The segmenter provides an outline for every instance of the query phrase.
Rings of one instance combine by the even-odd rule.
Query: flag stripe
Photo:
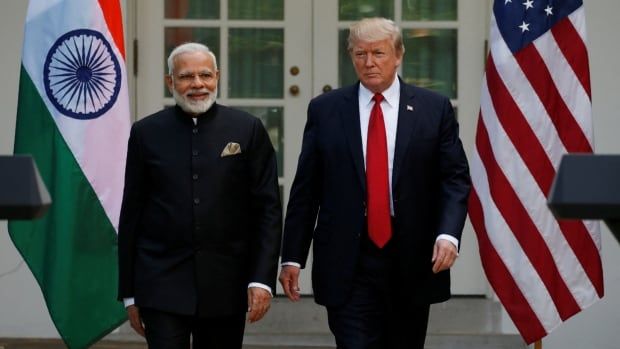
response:
[[[560,220],[559,225],[571,249],[575,254],[588,276],[589,281],[594,287],[598,296],[603,297],[603,274],[601,261],[599,251],[593,240],[589,231],[582,221],[570,220]],[[593,300],[590,300],[590,304],[584,306],[590,306]],[[589,294],[587,290],[585,296]]]
[[[71,150],[102,204],[112,224],[117,228],[121,205],[127,141],[129,134],[130,124],[125,62],[122,56],[117,56],[120,72],[120,87],[117,100],[103,116],[88,120],[80,120],[68,117],[58,110],[47,95],[43,73],[43,62],[56,39],[73,30],[89,28],[104,35],[110,34],[98,1],[72,0],[57,1],[50,6],[44,1],[30,1],[27,18],[23,58],[23,64],[57,125],[59,130]],[[92,62],[93,66],[99,65],[104,49],[100,46],[93,56],[99,57]],[[79,66],[78,59],[75,55],[63,55]],[[113,54],[121,52],[112,44]],[[111,37],[105,37],[110,43],[114,42]],[[58,20],[65,17],[71,20]]]
[[[494,64],[493,69],[496,69],[497,73],[508,91],[510,98],[516,105],[522,118],[525,118],[538,139],[538,141],[546,152],[551,164],[559,164],[562,156],[566,151],[553,124],[544,107],[533,90],[526,76],[524,75],[511,51],[501,37],[494,17],[492,17],[491,24],[491,55],[494,60]]]
[[[546,287],[562,319],[567,318],[579,311],[579,307],[565,283],[545,242],[510,184],[497,164],[491,151],[491,147],[485,127],[479,122],[476,140],[476,147],[481,160],[486,171],[489,182],[493,184],[490,188],[490,194],[509,227]]]
[[[9,228],[11,238],[38,282],[53,322],[68,348],[86,348],[126,320],[126,313],[122,303],[116,301],[118,273],[116,233],[122,196],[125,158],[130,123],[125,64],[122,54],[122,23],[118,0],[106,0],[103,9],[97,0],[30,0],[26,20],[14,152],[32,154],[54,202],[44,218],[34,221],[10,221]]]
[[[517,99],[524,94],[525,87],[515,87],[510,91],[505,87],[504,82],[513,82],[512,86],[528,85],[524,83],[513,83],[521,80],[519,75],[508,72],[509,79],[500,77],[495,67],[493,56],[496,51],[506,54],[507,48],[503,50],[496,50],[490,55],[487,67],[487,78],[490,90],[493,94],[491,98],[495,107],[500,106],[501,110],[497,114],[513,144],[517,148],[520,155],[526,163],[532,175],[545,195],[549,192],[555,172],[553,164],[558,165],[560,160],[559,153],[553,160],[547,157],[554,153],[548,149],[563,149],[563,145],[555,140],[556,132],[548,132],[554,135],[539,137],[546,140],[546,144],[550,142],[555,146],[543,148],[529,133],[531,129],[521,121],[525,119],[525,115],[538,115],[529,105],[524,108],[530,114],[523,114],[515,103],[511,93],[515,94]],[[588,260],[600,261],[598,250],[590,239],[584,238],[584,234],[592,234],[585,229],[582,222],[571,223],[561,222],[560,226],[567,241],[574,251],[581,251],[577,255],[591,282],[596,288],[599,295],[603,293],[602,278],[602,270],[597,263],[583,263]],[[540,100],[532,96],[524,97],[522,104],[527,106],[527,101],[533,99],[536,103]],[[545,125],[540,128],[538,134],[545,134],[544,129],[548,131],[553,127]],[[509,63],[504,64],[504,70],[508,70],[512,55],[510,57],[504,56]],[[582,297],[578,297],[580,304],[590,304]],[[545,111],[542,115],[548,115]]]
[[[492,102],[498,118],[510,139],[535,179],[542,192],[547,193],[551,185],[555,172],[553,166],[549,160],[547,154],[530,126],[526,120],[525,116],[516,104],[506,86],[496,70],[493,55],[490,55],[487,64],[486,78]]]
[[[572,68],[566,60],[552,35],[545,34],[541,39],[535,42],[535,47],[541,56],[560,95],[569,109],[572,116],[578,124],[578,127],[582,130],[587,142],[593,139],[592,134],[591,111],[591,102],[590,97],[575,74],[572,72]],[[590,149],[594,148],[592,144],[588,142]]]
[[[563,54],[566,59],[584,88],[591,100],[591,90],[589,70],[589,65],[586,46],[580,35],[576,30],[571,21],[567,17],[567,19],[560,21],[555,27],[550,30],[554,38]]]
[[[115,298],[118,272],[117,267],[116,234],[87,179],[83,174],[27,73],[22,66],[19,88],[18,115],[15,138],[15,154],[32,154],[53,202],[45,217],[31,221],[9,221],[10,237],[28,265],[40,286],[51,317],[59,333],[70,348],[86,348],[126,320],[125,309]],[[73,232],[78,232],[78,237],[74,237]],[[54,234],[44,234],[48,230]]]
[[[544,337],[547,333],[536,315],[525,298],[502,259],[497,253],[490,241],[484,225],[479,223],[484,221],[483,212],[479,199],[475,190],[472,190],[469,199],[469,213],[478,241],[480,252],[484,254],[487,258],[482,260],[484,270],[486,275],[489,280],[493,280],[494,290],[506,309],[521,333],[526,333],[529,337],[524,339],[528,342],[533,342],[537,338]]]
[[[558,165],[566,152],[593,152],[590,85],[583,4],[581,0],[569,0],[561,2],[533,2],[523,3],[495,0],[490,28],[490,52],[481,91],[481,105],[471,165],[473,188],[470,198],[470,218],[479,240],[481,261],[489,281],[526,342],[531,343],[547,335],[569,317],[588,307],[603,295],[603,276],[600,255],[601,241],[597,221],[557,221],[547,207],[547,197]]]
[[[540,189],[545,195],[549,192],[555,172],[554,167],[550,162],[545,151],[532,133],[527,123],[523,122],[525,119],[506,88],[503,81],[497,73],[492,55],[490,55],[487,65],[487,78],[489,85],[488,90],[491,94],[490,100],[496,108],[497,119],[501,122],[504,129],[508,130],[506,134],[526,164],[532,177],[536,180]],[[589,235],[582,222],[560,222],[559,226],[573,251],[579,251],[577,258],[581,261],[581,265],[572,265],[575,269],[569,268],[569,270],[580,270],[584,269],[591,283],[596,284],[597,294],[602,294],[602,269],[595,263],[584,263],[589,260],[600,261],[598,250]],[[590,302],[580,296],[580,304],[584,305]],[[546,203],[542,202],[528,207],[538,207]],[[579,127],[573,123],[572,127]],[[577,281],[577,285],[584,281]],[[498,105],[501,111],[497,111]],[[548,231],[548,228],[541,231]]]
[[[519,65],[527,77],[550,117],[564,146],[568,152],[592,152],[590,145],[583,131],[579,126],[569,110],[554,83],[550,73],[541,56],[534,45],[529,45],[518,52],[515,56]]]
[[[588,284],[588,277],[578,259],[572,252],[569,245],[566,241],[560,227],[550,211],[546,209],[540,210],[540,207],[546,207],[546,195],[538,187],[527,167],[522,160],[506,132],[500,123],[490,100],[490,92],[486,84],[486,80],[483,80],[483,87],[481,93],[481,116],[488,131],[483,133],[490,138],[493,155],[499,167],[507,178],[515,193],[535,225],[537,230],[544,239],[552,254],[554,261],[558,264],[562,277],[571,290],[575,285]],[[580,306],[584,306],[590,302],[587,297],[585,298],[578,292],[572,292]]]
[[[123,31],[122,14],[120,4],[118,1],[98,0],[99,4],[101,8],[107,24],[109,30],[112,36],[116,46],[124,60],[125,58],[124,35]]]
[[[549,293],[527,256],[510,230],[490,194],[490,184],[478,153],[474,147],[471,163],[472,176],[479,200],[483,208],[484,222],[475,222],[475,225],[484,225],[490,245],[502,260],[508,271],[509,275],[504,275],[505,278],[512,278],[527,302],[520,305],[525,307],[529,306],[536,315],[544,329],[549,333],[561,320]],[[489,280],[494,289],[508,288],[509,284],[502,283],[498,280],[490,278]],[[486,273],[491,274],[498,272],[493,269],[494,264],[488,262]],[[508,299],[502,299],[502,303],[509,302],[520,302],[519,299]],[[518,290],[502,290],[501,294],[510,294]],[[481,250],[483,266],[487,255]],[[526,323],[530,320],[526,318],[517,318]],[[493,231],[488,231],[485,227],[492,227]],[[480,120],[480,124],[484,127],[484,121]],[[472,224],[474,220],[472,215]]]

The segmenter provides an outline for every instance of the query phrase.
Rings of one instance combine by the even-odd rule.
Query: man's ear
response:
[[[165,81],[168,88],[170,92],[171,94],[173,90],[174,89],[172,76],[170,75],[165,75]]]

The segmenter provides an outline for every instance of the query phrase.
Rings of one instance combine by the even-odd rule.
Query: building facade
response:
[[[322,92],[354,82],[355,78],[346,50],[347,25],[361,17],[378,16],[393,18],[402,29],[406,53],[399,75],[408,82],[433,89],[450,97],[456,109],[466,152],[472,149],[477,118],[491,4],[490,0],[221,0],[124,0],[124,11],[128,68],[133,120],[140,118],[174,102],[164,86],[165,59],[171,47],[186,41],[204,42],[216,53],[221,73],[219,95],[221,103],[244,109],[263,119],[278,154],[282,193],[285,203],[294,176],[308,101]],[[614,81],[620,76],[620,46],[615,36],[615,10],[620,10],[620,2],[612,0],[585,0],[592,81],[596,153],[620,153],[620,141],[614,132],[620,129],[620,119],[614,115],[620,108],[619,90]],[[6,222],[0,222],[0,337],[53,337],[58,336],[45,308],[39,288],[7,236]],[[570,320],[545,340],[545,348],[585,347],[600,348],[616,348],[620,335],[615,328],[620,319],[620,272],[616,268],[620,261],[620,246],[605,227],[603,233],[603,263],[605,274],[606,297],[590,309]],[[0,154],[12,153],[23,28],[27,1],[5,1],[0,12],[1,56],[0,76],[4,82],[0,96]],[[480,266],[475,236],[469,222],[463,235],[461,255],[453,273],[453,290],[454,294],[493,297]],[[305,271],[302,290],[310,290],[310,273]],[[513,331],[509,320],[505,315],[507,331]]]

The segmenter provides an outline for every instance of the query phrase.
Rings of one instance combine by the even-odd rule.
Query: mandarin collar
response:
[[[177,103],[174,107],[176,116],[183,122],[194,126],[194,121],[191,119],[196,118],[197,120],[197,124],[201,124],[200,123],[214,115],[217,109],[217,101],[205,112],[197,115],[191,115],[182,110],[180,106]]]

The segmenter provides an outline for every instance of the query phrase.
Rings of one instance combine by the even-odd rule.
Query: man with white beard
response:
[[[259,321],[268,310],[275,287],[282,224],[275,153],[266,131],[260,120],[242,111],[216,104],[219,75],[215,56],[206,46],[196,43],[187,43],[174,48],[168,59],[167,84],[176,102],[176,106],[164,109],[137,122],[132,127],[128,148],[124,194],[119,227],[119,299],[125,303],[132,328],[145,337],[150,348],[190,348],[190,339],[194,348],[241,348],[246,317],[249,322]]]

